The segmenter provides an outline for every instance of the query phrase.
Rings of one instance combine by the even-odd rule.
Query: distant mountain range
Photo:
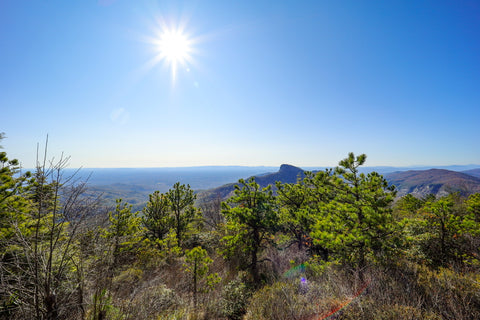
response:
[[[245,177],[256,175],[261,175],[269,171],[273,171],[277,169],[276,167],[255,167],[233,166],[206,166],[204,167],[153,168],[84,168],[79,171],[72,169],[66,169],[65,176],[76,174],[76,178],[87,181],[90,191],[102,194],[107,203],[111,204],[115,204],[115,199],[120,198],[129,203],[134,205],[134,209],[142,208],[147,201],[149,195],[158,190],[162,193],[166,192],[177,182],[190,185],[193,190],[204,190],[214,188],[239,179]]]
[[[157,190],[163,193],[169,190],[176,181],[185,184],[190,184],[191,188],[197,191],[199,200],[206,200],[219,197],[225,199],[232,194],[235,185],[240,178],[247,179],[253,175],[261,187],[274,184],[277,180],[286,183],[295,183],[297,179],[304,177],[304,169],[283,163],[280,167],[257,167],[223,166],[176,168],[131,168],[81,169],[76,178],[88,178],[90,190],[102,193],[107,202],[114,203],[114,199],[121,198],[139,208],[143,206],[148,199],[148,195]],[[424,196],[431,193],[441,196],[453,192],[459,192],[463,195],[480,192],[480,165],[469,165],[465,166],[450,166],[433,169],[426,167],[364,167],[360,170],[365,173],[375,171],[383,175],[389,182],[397,187],[399,197],[411,193],[417,196]],[[324,167],[310,167],[308,171],[324,170]]]
[[[305,172],[303,169],[287,164],[282,164],[278,172],[271,173],[267,173],[262,175],[255,176],[255,181],[259,184],[262,189],[269,185],[275,185],[275,182],[279,181],[283,183],[294,183],[305,176]],[[211,199],[218,198],[225,199],[232,195],[235,188],[236,183],[231,183],[215,188],[199,192],[198,197],[207,201]]]
[[[464,196],[475,193],[480,193],[480,168],[468,170],[461,172],[443,169],[412,170],[393,172],[384,174],[385,179],[392,185],[396,186],[399,197],[410,193],[417,197],[423,197],[429,194],[434,194],[438,196],[443,196],[454,192],[458,192]],[[268,185],[274,185],[276,181],[280,181],[284,183],[295,183],[298,179],[304,177],[304,170],[294,166],[283,164],[278,172],[255,176],[255,180],[262,188]],[[204,191],[199,193],[199,197],[206,200],[218,197],[224,199],[229,197],[233,192],[236,183],[231,183],[216,188]],[[364,169],[364,172],[378,171],[371,168]]]

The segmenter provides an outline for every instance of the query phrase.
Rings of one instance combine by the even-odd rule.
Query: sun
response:
[[[141,40],[149,45],[149,49],[153,54],[149,60],[140,69],[142,73],[147,72],[162,63],[163,68],[170,70],[172,85],[175,86],[177,75],[184,74],[179,71],[191,72],[192,68],[197,66],[196,56],[202,52],[201,45],[209,36],[204,34],[197,34],[198,30],[192,29],[189,25],[190,19],[183,15],[180,18],[166,17],[156,15],[153,20],[149,21],[150,26],[150,30],[149,34],[141,35]]]
[[[166,30],[160,37],[158,45],[158,49],[162,56],[166,58],[169,63],[173,63],[184,62],[188,56],[191,50],[187,37],[178,30]]]
[[[192,39],[180,28],[167,28],[165,27],[160,30],[154,42],[156,48],[157,54],[155,58],[156,61],[162,61],[171,69],[172,75],[172,80],[175,80],[178,66],[181,65],[185,66],[191,61],[192,47]]]

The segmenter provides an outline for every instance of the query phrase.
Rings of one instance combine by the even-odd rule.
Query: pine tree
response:
[[[223,253],[228,257],[230,257],[240,250],[244,252],[247,256],[248,262],[246,266],[250,273],[255,285],[260,285],[260,277],[258,269],[258,265],[262,262],[260,255],[266,244],[271,241],[278,227],[278,214],[271,187],[260,189],[260,186],[255,182],[254,178],[250,178],[246,183],[243,179],[239,180],[240,187],[236,184],[234,194],[223,206],[223,213],[226,219],[227,235],[222,239],[226,249]]]
[[[297,244],[299,251],[307,247],[307,252],[310,256],[321,255],[323,260],[328,260],[328,249],[312,241],[311,233],[314,226],[321,217],[321,208],[324,204],[332,199],[331,192],[323,180],[329,176],[331,172],[327,170],[324,172],[320,172],[315,175],[307,171],[304,179],[294,184],[287,184],[277,183],[277,195],[276,199],[279,205],[279,209],[280,225],[283,232],[292,237],[293,243]]]
[[[166,198],[168,199],[172,216],[174,229],[176,234],[178,244],[181,248],[190,224],[199,216],[197,210],[194,206],[196,196],[189,185],[180,184],[178,181],[166,194]]]
[[[138,244],[141,238],[140,229],[140,224],[141,220],[138,216],[138,212],[132,212],[132,206],[127,203],[122,201],[122,199],[117,199],[115,210],[109,212],[109,218],[110,224],[104,234],[106,238],[112,240],[112,250],[113,262],[112,266],[115,267],[121,263],[121,259],[122,253],[127,252],[134,248],[135,245]]]
[[[382,176],[375,172],[370,173],[366,175],[359,172],[359,167],[365,163],[366,155],[356,156],[352,153],[340,162],[333,175],[326,177],[325,184],[332,188],[335,195],[333,199],[327,202],[320,208],[322,217],[318,221],[312,234],[315,242],[327,248],[334,253],[336,257],[342,261],[352,263],[359,272],[360,277],[363,278],[363,271],[367,263],[367,257],[381,259],[387,256],[385,252],[394,247],[394,235],[397,229],[395,221],[392,216],[392,210],[391,205],[395,197],[395,191]]]
[[[153,194],[149,195],[149,200],[143,210],[142,224],[143,224],[147,231],[147,236],[154,240],[163,240],[167,234],[174,225],[174,221],[171,215],[171,205],[168,198],[165,194],[161,194],[159,191],[155,191]]]
[[[220,278],[217,273],[210,273],[210,266],[213,261],[208,255],[207,251],[199,246],[198,246],[190,250],[186,250],[185,255],[185,262],[183,266],[186,272],[191,275],[192,281],[192,290],[194,303],[194,307],[198,306],[197,305],[197,297],[198,291],[208,292],[211,287],[216,283],[220,282]],[[199,287],[202,282],[204,286],[199,291]]]

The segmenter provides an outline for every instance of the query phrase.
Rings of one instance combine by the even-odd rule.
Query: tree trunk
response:
[[[194,286],[193,290],[194,306],[195,310],[197,306],[197,262],[195,259],[194,264],[194,271],[193,275],[194,275],[193,284]]]
[[[254,282],[255,287],[259,287],[260,283],[260,278],[257,265],[258,265],[258,250],[260,243],[260,238],[258,230],[255,230],[253,235],[254,237],[254,242],[253,247],[251,253],[251,261],[250,272]]]

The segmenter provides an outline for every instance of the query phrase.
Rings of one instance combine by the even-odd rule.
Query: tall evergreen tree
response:
[[[155,191],[153,194],[149,195],[149,200],[143,210],[142,223],[147,230],[147,236],[154,239],[163,240],[164,238],[173,226],[174,219],[171,215],[171,205],[169,199],[165,194],[161,194],[159,191]]]
[[[420,210],[426,226],[424,234],[422,234],[422,247],[430,261],[435,266],[445,266],[450,265],[454,262],[458,265],[462,265],[465,261],[475,259],[478,263],[478,237],[480,234],[480,222],[474,213],[480,206],[477,202],[480,197],[478,195],[471,195],[468,199],[464,199],[455,193],[425,203],[424,207]]]
[[[133,248],[139,241],[141,236],[140,233],[140,225],[141,221],[138,216],[138,212],[132,212],[132,206],[127,203],[122,201],[122,199],[117,199],[115,210],[109,212],[109,218],[110,224],[105,231],[105,237],[112,240],[112,245],[113,267],[118,266],[123,252],[127,252]]]
[[[391,205],[395,197],[395,191],[393,187],[389,187],[387,181],[375,171],[366,175],[359,172],[359,167],[365,163],[366,155],[356,156],[351,152],[348,157],[339,162],[334,174],[324,181],[334,189],[335,197],[321,208],[323,218],[319,219],[312,234],[316,242],[332,251],[340,260],[354,264],[362,278],[368,257],[381,258],[385,256],[385,250],[391,249],[394,234],[396,230],[396,224],[392,216]]]
[[[195,309],[197,306],[197,295],[199,291],[207,292],[213,285],[221,280],[217,273],[210,273],[210,266],[213,261],[208,255],[207,251],[199,246],[197,246],[190,250],[186,250],[185,257],[185,262],[183,266],[185,270],[190,276],[192,280],[192,289],[194,305]]]
[[[6,152],[0,152],[0,249],[4,250],[8,243],[8,239],[12,237],[15,232],[15,228],[22,229],[27,226],[27,214],[30,209],[29,203],[26,198],[27,185],[26,183],[31,176],[30,171],[23,174],[20,173],[20,166],[17,159],[10,160],[7,156]]]
[[[168,199],[172,216],[174,228],[179,246],[182,246],[185,237],[188,230],[189,224],[197,218],[198,214],[197,210],[194,206],[196,196],[189,185],[180,184],[178,181],[166,194],[166,198]]]
[[[234,194],[227,202],[223,204],[223,213],[226,219],[227,234],[223,239],[226,249],[225,253],[228,258],[240,250],[246,253],[248,261],[246,266],[256,286],[260,284],[260,278],[258,266],[262,261],[260,255],[265,246],[272,238],[278,226],[278,214],[271,187],[260,189],[260,186],[255,182],[254,178],[250,178],[246,183],[243,179],[239,180],[240,187],[236,184]]]
[[[284,233],[291,236],[293,241],[298,247],[299,250],[303,249],[305,246],[309,246],[309,234],[315,221],[315,216],[312,215],[308,207],[310,195],[310,189],[301,180],[294,184],[276,182],[277,191],[277,195],[276,199],[279,206],[279,217],[280,227]]]
[[[322,219],[322,212],[321,208],[333,198],[331,187],[323,181],[330,178],[331,173],[330,169],[314,174],[307,172],[304,179],[294,184],[287,184],[277,183],[277,195],[276,199],[279,205],[280,224],[283,232],[290,235],[300,250],[306,248],[310,256],[320,255],[324,260],[328,260],[328,249],[312,241],[311,233],[318,219]]]

